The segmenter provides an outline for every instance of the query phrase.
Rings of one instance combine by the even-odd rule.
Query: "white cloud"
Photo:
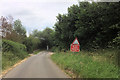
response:
[[[70,6],[74,4],[75,4],[79,3],[77,1],[79,0],[1,0],[0,3],[0,16],[5,16],[12,15],[15,21],[15,19],[20,19],[25,27],[29,33],[34,29],[42,30],[46,27],[52,27],[54,24],[56,20],[56,15],[57,17],[58,13],[64,14],[62,13],[67,13],[67,8]]]

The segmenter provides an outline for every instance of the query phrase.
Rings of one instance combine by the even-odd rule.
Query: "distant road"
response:
[[[4,77],[5,78],[68,78],[66,74],[57,67],[59,66],[57,66],[50,60],[50,56],[49,52],[43,51],[44,52],[40,52],[40,53],[29,58],[24,62],[16,67],[12,70],[7,73]]]

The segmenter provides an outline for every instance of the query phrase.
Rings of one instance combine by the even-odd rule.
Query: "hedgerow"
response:
[[[26,46],[22,44],[8,40],[3,39],[2,42],[2,68],[3,70],[13,65],[20,60],[21,60],[28,56],[26,49]]]

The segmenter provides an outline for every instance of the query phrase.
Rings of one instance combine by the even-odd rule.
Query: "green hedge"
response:
[[[4,40],[3,38],[2,43],[2,66],[3,64],[2,69],[4,70],[8,68],[13,65],[20,60],[21,60],[28,56],[26,49],[26,46],[22,44],[8,40]]]
[[[26,51],[26,46],[22,44],[8,40],[2,40],[2,42],[3,52],[7,52],[10,51],[15,52]]]

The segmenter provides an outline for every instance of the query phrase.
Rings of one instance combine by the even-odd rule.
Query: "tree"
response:
[[[0,35],[1,36],[4,38],[6,37],[6,34],[11,34],[12,28],[13,17],[11,16],[5,17],[1,16],[0,21],[0,30],[2,33]]]
[[[15,20],[14,23],[14,30],[17,34],[19,37],[19,39],[17,41],[21,43],[23,43],[24,40],[26,36],[26,31],[22,24],[20,20],[18,19],[19,20]]]
[[[27,52],[30,52],[28,53],[33,52],[33,47],[32,38],[30,37],[26,37],[23,42],[23,43],[27,48]]]
[[[20,20],[19,19],[15,21],[14,24],[14,28],[18,35],[20,35],[26,37],[26,31],[22,24]]]
[[[46,27],[48,28],[46,28],[42,31],[34,30],[30,36],[31,37],[35,38],[33,39],[36,45],[38,44],[38,48],[45,49],[46,49],[47,44],[48,45],[50,49],[54,44],[54,30],[51,30],[53,29]],[[38,41],[34,39],[39,39],[39,41]],[[38,42],[36,42],[36,41],[37,41]]]
[[[42,39],[43,38],[44,38],[43,42],[44,40],[44,45],[47,46],[48,45],[50,49],[54,44],[54,31],[50,28],[46,27],[48,28],[44,29],[42,33],[43,33]]]
[[[38,37],[39,33],[40,32],[36,29],[37,30],[33,30],[32,35],[34,37]]]
[[[92,2],[94,3],[84,2],[80,2],[79,5],[74,5],[68,8],[68,13],[66,14],[58,14],[57,19],[57,21],[55,25],[55,36],[58,47],[59,46],[60,46],[62,50],[62,48],[69,49],[70,44],[71,44],[75,37],[78,37],[78,39],[81,45],[82,49],[86,49],[91,50],[89,49],[93,50],[99,48],[104,48],[108,47],[109,42],[112,42],[114,38],[116,38],[118,36],[119,32],[120,29],[115,27],[113,28],[110,27],[113,26],[117,24],[119,24],[120,18],[119,19],[120,13],[120,7],[119,3],[98,3]]]

